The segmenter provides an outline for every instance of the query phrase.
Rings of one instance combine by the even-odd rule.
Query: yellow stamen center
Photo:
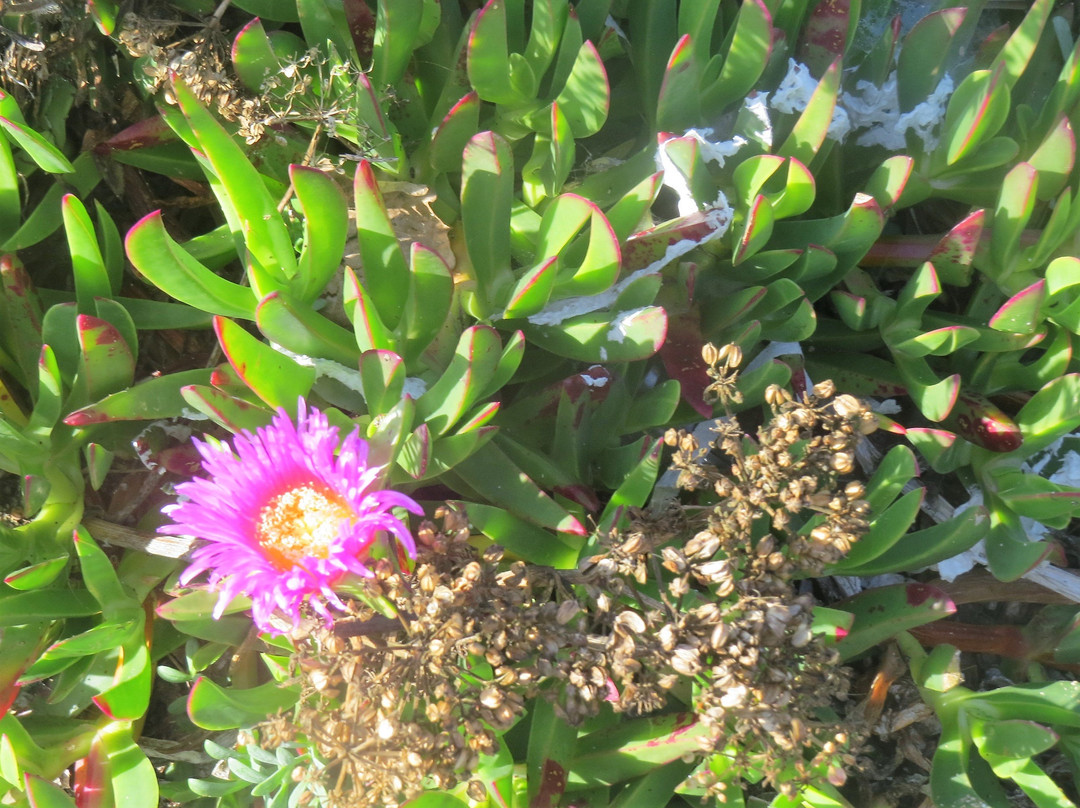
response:
[[[270,500],[260,513],[256,528],[256,539],[272,563],[284,570],[306,557],[326,558],[331,545],[338,535],[341,522],[351,516],[350,508],[338,494],[317,483],[305,483],[289,489]]]

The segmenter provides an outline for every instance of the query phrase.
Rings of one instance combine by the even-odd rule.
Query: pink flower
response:
[[[270,615],[278,609],[298,625],[301,605],[306,602],[329,623],[333,619],[326,605],[345,608],[332,588],[348,575],[371,577],[367,562],[370,547],[382,531],[395,535],[410,555],[415,555],[415,544],[405,524],[390,512],[397,506],[416,514],[423,513],[417,503],[402,493],[375,488],[383,468],[367,466],[368,445],[355,429],[342,441],[323,413],[300,402],[296,425],[282,408],[268,426],[234,436],[231,445],[215,440],[193,441],[208,475],[176,486],[182,500],[164,510],[174,523],[160,527],[162,533],[192,535],[208,541],[194,552],[191,566],[179,577],[182,585],[208,570],[210,584],[221,588],[213,617],[218,618],[231,600],[242,592],[251,598],[253,618],[261,630],[280,634],[270,623]]]

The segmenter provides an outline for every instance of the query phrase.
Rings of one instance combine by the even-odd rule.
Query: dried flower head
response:
[[[394,491],[378,490],[383,467],[367,465],[368,446],[356,429],[341,441],[337,428],[329,425],[325,414],[300,402],[296,424],[285,411],[280,409],[270,425],[251,433],[243,431],[230,444],[216,440],[194,441],[208,475],[176,486],[182,500],[165,511],[174,522],[161,528],[162,533],[194,535],[209,542],[195,551],[192,564],[180,578],[182,584],[209,570],[211,585],[221,587],[214,617],[240,592],[251,597],[254,620],[261,630],[282,633],[270,624],[270,615],[279,608],[297,626],[304,601],[328,622],[332,619],[326,604],[345,608],[332,588],[348,575],[371,577],[367,562],[373,543],[382,532],[394,534],[411,556],[416,548],[406,525],[390,511],[398,506],[416,514],[423,512],[411,498]]]

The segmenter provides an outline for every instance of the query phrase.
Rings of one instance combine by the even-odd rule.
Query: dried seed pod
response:
[[[625,635],[638,635],[643,634],[646,630],[646,624],[641,615],[636,612],[630,610],[626,610],[617,615],[613,623],[613,629],[616,634]]]
[[[841,474],[846,474],[851,472],[854,468],[854,455],[850,452],[842,451],[834,454],[831,459],[831,465],[834,470]]]
[[[740,366],[743,360],[743,353],[741,349],[737,344],[730,343],[723,346],[719,352],[718,361],[732,368]]]
[[[853,396],[849,394],[842,394],[834,399],[832,403],[834,411],[840,418],[849,419],[859,417],[865,409],[861,403]]]
[[[555,619],[560,626],[565,625],[576,615],[581,611],[581,605],[575,600],[566,600],[559,604]]]

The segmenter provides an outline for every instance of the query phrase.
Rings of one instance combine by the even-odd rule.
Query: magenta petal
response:
[[[329,622],[333,619],[327,606],[341,609],[343,605],[332,589],[347,573],[369,578],[368,550],[380,535],[389,534],[398,539],[411,557],[416,546],[406,524],[392,514],[394,507],[419,515],[423,511],[415,501],[400,492],[373,489],[383,468],[367,466],[368,446],[356,429],[343,439],[322,412],[300,401],[296,423],[280,408],[269,426],[235,435],[230,443],[210,439],[193,441],[207,476],[176,485],[180,501],[164,509],[172,523],[161,526],[161,533],[196,536],[208,542],[194,552],[192,562],[179,579],[184,584],[206,571],[211,585],[219,588],[220,596],[214,610],[215,619],[235,596],[243,592],[251,598],[253,618],[262,632],[281,633],[270,624],[271,615],[278,610],[297,625],[304,602]],[[301,486],[328,492],[348,512],[332,534],[337,538],[318,547],[313,555],[300,556],[271,553],[260,543],[257,531],[265,510],[284,494]],[[302,525],[297,536],[308,537]]]

